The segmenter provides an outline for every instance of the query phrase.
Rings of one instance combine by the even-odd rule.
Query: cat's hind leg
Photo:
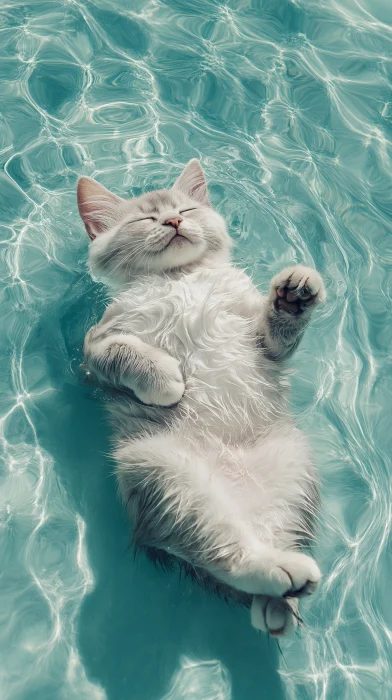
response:
[[[300,265],[284,269],[271,280],[270,292],[264,315],[262,331],[264,345],[272,358],[281,359],[290,356],[297,346],[309,321],[312,311],[316,305],[322,303],[325,299],[325,290],[323,281],[317,270]]]
[[[296,630],[301,619],[299,615],[299,604],[297,598],[273,598],[263,595],[255,595],[252,600],[251,611],[251,620],[252,626],[256,629],[270,634],[276,637],[286,637],[292,635]]]
[[[243,512],[235,492],[219,468],[219,454],[198,455],[191,445],[187,445],[184,436],[169,433],[149,435],[121,443],[115,453],[120,490],[134,522],[134,540],[137,545],[161,548],[207,571],[220,581],[240,591],[250,594],[264,594],[274,597],[310,595],[317,587],[321,574],[316,562],[310,557],[297,551],[277,549],[261,542]]]

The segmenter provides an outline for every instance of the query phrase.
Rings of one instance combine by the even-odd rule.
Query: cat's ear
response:
[[[191,159],[188,163],[174,185],[174,188],[181,191],[202,204],[210,206],[208,196],[206,179],[200,163],[197,159]]]
[[[90,239],[93,240],[100,234],[104,232],[113,225],[118,217],[118,210],[124,200],[108,191],[105,187],[90,178],[83,177],[78,181],[77,192],[77,200],[80,215],[84,223],[87,232]]]

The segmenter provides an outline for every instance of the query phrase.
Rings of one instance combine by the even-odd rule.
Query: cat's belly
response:
[[[181,362],[186,385],[186,390],[181,403],[181,412],[188,425],[188,429],[237,441],[257,436],[282,409],[284,402],[280,373],[275,363],[267,359],[257,344],[256,320],[243,314],[244,299],[254,291],[249,279],[239,271],[232,269],[219,278],[205,281],[204,285],[200,282],[172,285],[158,294],[149,289],[145,304],[140,304],[141,289],[137,309],[129,309],[132,331],[149,344],[161,347]]]
[[[209,333],[208,346],[203,348],[199,338],[184,355],[179,346],[171,351],[182,361],[186,386],[183,402],[183,409],[189,411],[189,421],[206,433],[229,437],[236,442],[243,439],[255,437],[270,423],[274,416],[279,415],[279,407],[283,405],[283,397],[278,376],[271,362],[263,357],[261,349],[257,347],[256,337],[251,335],[243,327],[243,319],[229,318],[225,333]]]

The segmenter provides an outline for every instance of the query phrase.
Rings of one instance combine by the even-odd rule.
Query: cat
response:
[[[316,270],[300,265],[286,268],[272,279],[268,298],[261,295],[245,272],[235,267],[230,260],[231,242],[223,219],[210,205],[205,177],[198,159],[189,162],[171,189],[148,192],[129,201],[118,197],[90,178],[82,177],[78,184],[78,208],[90,240],[89,267],[92,275],[106,284],[112,299],[99,323],[88,331],[84,344],[85,363],[95,379],[113,395],[108,404],[115,431],[114,457],[120,493],[132,521],[134,545],[162,564],[180,563],[191,576],[206,587],[250,607],[252,626],[280,637],[290,634],[298,625],[298,598],[313,593],[322,577],[315,559],[299,550],[313,539],[318,507],[317,477],[307,441],[288,411],[286,359],[295,351],[315,307],[325,299],[324,283]]]

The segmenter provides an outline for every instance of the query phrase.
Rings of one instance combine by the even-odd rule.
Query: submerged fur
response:
[[[318,498],[316,474],[305,436],[297,428],[287,406],[288,376],[283,362],[296,348],[315,304],[324,299],[322,280],[316,272],[299,266],[286,270],[273,281],[269,297],[262,297],[244,271],[234,268],[229,259],[230,244],[222,219],[210,208],[203,174],[198,163],[192,160],[171,192],[150,193],[150,199],[128,204],[89,181],[79,196],[81,214],[92,239],[90,265],[94,274],[107,282],[112,290],[112,301],[99,324],[88,332],[85,344],[86,362],[100,383],[116,390],[109,405],[116,436],[115,458],[120,492],[132,520],[134,543],[161,564],[178,562],[203,586],[249,606],[253,599],[252,620],[269,614],[268,597],[295,596],[314,591],[321,574],[313,560],[297,551],[313,537]],[[132,222],[124,235],[124,223],[141,213],[152,213],[149,225]]]

